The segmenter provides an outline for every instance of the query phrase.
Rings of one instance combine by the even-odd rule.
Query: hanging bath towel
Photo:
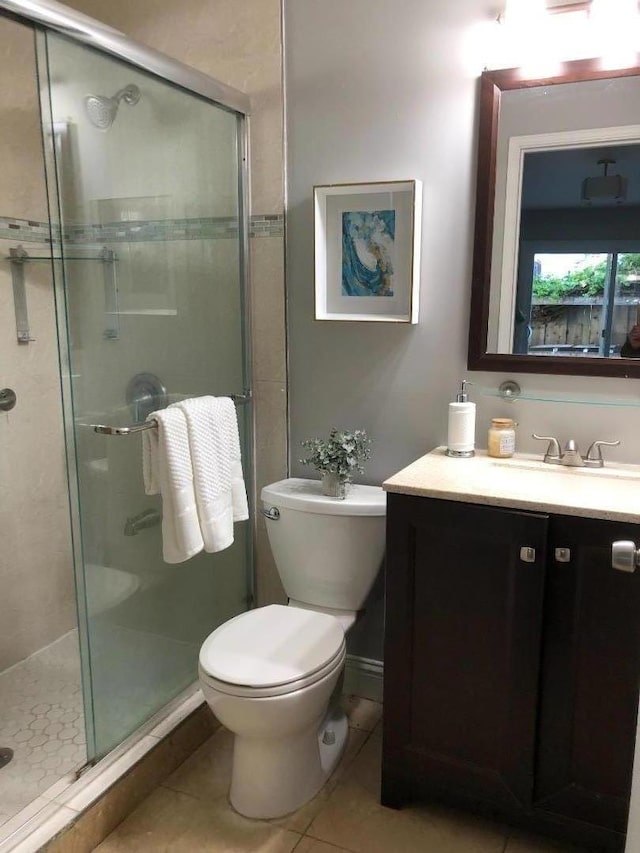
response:
[[[248,503],[242,468],[238,426],[235,405],[230,398],[205,396],[181,401],[170,406],[183,412],[186,417],[193,471],[196,501],[204,547],[207,552],[217,552],[230,546],[234,540],[233,522],[248,519]]]
[[[157,429],[150,429],[143,432],[143,474],[146,495],[161,494],[163,506],[162,534],[163,540],[163,557],[166,563],[178,563],[183,562],[201,551],[204,545],[199,523],[194,487],[193,474],[186,420],[183,412],[179,409],[166,408],[152,413],[147,420],[154,419],[158,425]]]

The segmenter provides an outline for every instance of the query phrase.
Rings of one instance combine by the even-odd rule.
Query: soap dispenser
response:
[[[475,453],[475,434],[476,404],[469,401],[466,386],[472,383],[462,380],[460,389],[456,396],[456,401],[449,403],[447,447],[446,454],[451,457],[464,458],[473,457]]]

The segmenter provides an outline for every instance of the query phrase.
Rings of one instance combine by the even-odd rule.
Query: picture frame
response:
[[[422,200],[422,183],[417,180],[318,185],[314,189],[315,320],[386,322],[417,324],[419,316],[420,249]]]

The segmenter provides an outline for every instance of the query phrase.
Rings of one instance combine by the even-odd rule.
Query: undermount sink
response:
[[[561,474],[565,476],[582,476],[620,480],[640,480],[640,466],[634,465],[624,465],[617,463],[605,463],[603,468],[580,467],[546,463],[539,459],[525,459],[521,457],[504,459],[490,459],[489,464],[493,467],[507,469],[525,470],[529,472],[545,474]]]

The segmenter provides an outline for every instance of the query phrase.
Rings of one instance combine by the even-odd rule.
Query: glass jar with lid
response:
[[[515,430],[516,422],[509,418],[493,418],[488,433],[488,455],[497,458],[507,458],[512,456],[515,451]]]

